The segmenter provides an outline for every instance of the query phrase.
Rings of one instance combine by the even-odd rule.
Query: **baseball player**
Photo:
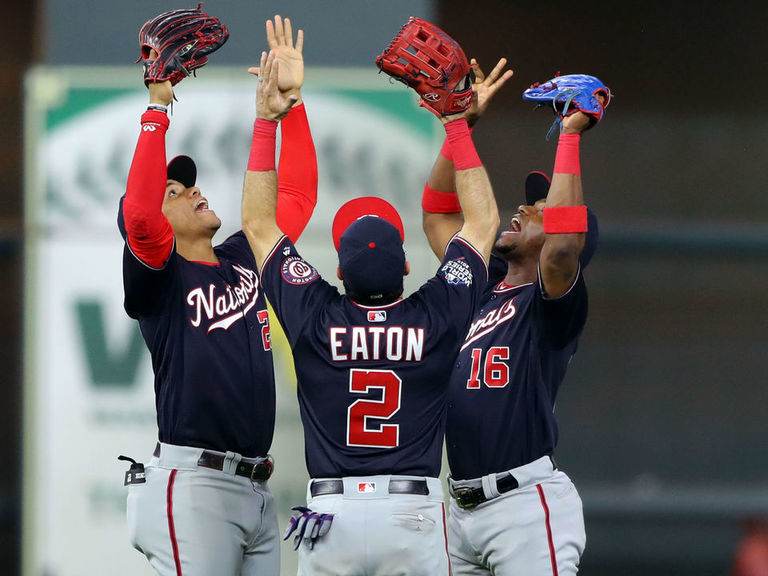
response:
[[[171,81],[148,83],[150,106],[141,118],[141,130],[120,208],[119,223],[125,241],[124,264],[125,310],[137,321],[151,355],[154,372],[159,441],[147,467],[135,462],[125,476],[128,490],[127,513],[131,541],[160,575],[279,575],[280,544],[274,499],[266,483],[274,468],[269,452],[275,420],[275,390],[267,305],[253,256],[242,230],[214,247],[211,239],[222,224],[196,184],[196,165],[188,156],[177,156],[166,165],[165,134],[170,125],[166,110],[173,97]],[[294,47],[290,22],[279,17],[267,24],[268,43],[283,64],[281,86],[297,103],[283,121],[277,216],[292,238],[299,237],[316,203],[317,172],[315,151],[299,91],[303,80],[302,33]],[[249,167],[265,161],[263,148],[252,146]]]
[[[556,467],[552,457],[557,441],[557,427],[553,412],[556,395],[587,317],[587,294],[582,273],[596,246],[596,221],[583,205],[579,152],[581,135],[593,122],[587,114],[580,112],[564,116],[551,184],[543,173],[531,173],[526,182],[526,200],[495,243],[490,269],[490,281],[476,311],[451,375],[446,436],[451,499],[448,526],[449,549],[453,575],[575,575],[586,541],[581,500],[570,478]],[[435,163],[423,196],[424,226],[433,248],[444,244],[461,220],[460,207],[452,196],[454,172],[448,146]],[[504,80],[498,65],[487,78],[477,72],[478,105],[469,114],[474,121]],[[606,104],[605,94],[598,97]]]
[[[442,118],[454,155],[458,196],[467,218],[458,233],[451,239],[437,274],[410,296],[403,299],[403,276],[410,270],[404,254],[402,221],[393,207],[380,198],[358,198],[342,206],[334,219],[333,235],[339,258],[338,276],[344,283],[345,295],[324,280],[300,254],[275,221],[274,206],[276,180],[273,166],[247,172],[243,205],[244,229],[260,268],[263,285],[292,347],[297,375],[300,410],[304,428],[306,465],[311,478],[307,490],[307,503],[291,521],[299,551],[299,575],[448,575],[443,493],[439,479],[447,384],[455,354],[486,279],[486,266],[499,216],[489,181],[471,140],[466,121],[461,114]],[[264,81],[259,88],[257,111],[265,141],[274,142],[275,122],[289,105],[274,89],[274,55],[263,56]]]

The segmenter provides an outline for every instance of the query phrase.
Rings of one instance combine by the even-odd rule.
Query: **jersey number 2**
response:
[[[350,374],[350,393],[368,393],[375,389],[381,389],[381,400],[357,400],[348,407],[347,430],[347,446],[355,446],[376,448],[391,448],[399,445],[399,424],[384,424],[380,422],[371,422],[371,420],[388,420],[399,411],[401,400],[401,379],[392,371],[367,370],[351,369]]]
[[[262,344],[264,350],[267,351],[271,350],[271,340],[268,310],[261,310],[257,312],[257,318],[259,322],[262,326],[261,330]]]
[[[471,356],[472,362],[471,367],[470,376],[467,382],[467,389],[479,389],[482,383],[491,388],[504,387],[509,383],[509,368],[505,361],[509,359],[509,348],[496,346],[488,349],[488,350],[483,364],[483,349],[477,348],[472,349]],[[484,363],[484,367],[481,380],[481,369]]]

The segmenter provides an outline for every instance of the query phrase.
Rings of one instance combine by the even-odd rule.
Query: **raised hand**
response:
[[[304,37],[303,30],[299,30],[294,44],[292,25],[289,18],[282,19],[281,15],[275,15],[274,20],[266,20],[266,31],[267,41],[270,51],[275,54],[275,58],[279,65],[278,89],[285,94],[298,94],[304,80],[303,41]],[[248,70],[253,74],[259,75],[260,70],[257,66]]]
[[[491,100],[496,93],[515,73],[511,70],[507,70],[502,73],[507,63],[506,58],[501,58],[491,72],[486,77],[483,73],[476,59],[472,58],[469,63],[475,74],[475,80],[473,84],[473,91],[475,94],[472,105],[467,112],[466,117],[469,125],[473,126],[486,110]]]
[[[291,108],[298,100],[298,95],[283,93],[278,88],[278,81],[280,66],[273,51],[270,50],[269,54],[262,52],[260,64],[259,84],[257,91],[257,100],[256,105],[258,118],[273,121],[279,121],[289,112]]]
[[[162,82],[151,82],[146,85],[149,91],[150,101],[151,104],[159,104],[167,107],[172,101],[174,96],[172,85],[169,79]],[[155,49],[150,49],[149,59],[156,60],[158,56],[158,54]]]
[[[562,119],[562,124],[561,133],[582,133],[589,129],[597,123],[595,119],[580,111],[575,113],[570,114]],[[603,95],[598,93],[594,97],[603,105],[606,99]]]

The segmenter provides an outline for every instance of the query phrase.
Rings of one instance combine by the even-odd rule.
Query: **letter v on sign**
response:
[[[97,387],[116,387],[120,388],[133,386],[136,382],[137,371],[140,364],[144,347],[140,332],[134,322],[124,345],[120,349],[114,345],[109,346],[103,311],[104,303],[97,301],[78,300],[75,304],[81,343],[92,384]]]

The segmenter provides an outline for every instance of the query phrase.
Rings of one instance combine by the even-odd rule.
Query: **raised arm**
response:
[[[254,127],[254,135],[253,148],[260,152],[257,156],[258,161],[250,162],[245,177],[242,206],[243,229],[248,239],[260,271],[268,254],[283,234],[277,223],[277,176],[274,163],[275,155],[275,140],[277,124],[287,114],[298,99],[297,94],[285,95],[278,90],[279,63],[276,59],[274,51],[262,53],[257,94],[257,117]]]
[[[465,219],[458,234],[475,247],[488,262],[499,223],[499,217],[497,205],[487,173],[478,156],[470,135],[469,127],[464,113],[440,118],[444,125],[451,155],[454,163],[458,200]]]
[[[446,138],[436,160],[424,189],[422,200],[423,218],[423,228],[432,249],[438,259],[442,259],[445,248],[451,237],[462,227],[464,220],[456,194],[455,171],[449,145]],[[466,117],[470,130],[486,110],[490,101],[496,93],[513,74],[512,70],[503,71],[508,61],[502,57],[489,75],[485,76],[476,60],[472,59],[470,63],[475,75],[473,90],[475,97]]]
[[[540,272],[543,285],[549,298],[557,298],[566,292],[573,283],[579,268],[579,256],[584,246],[585,233],[566,233],[576,217],[585,222],[587,218],[583,197],[580,162],[580,143],[582,133],[591,126],[590,118],[582,112],[578,112],[562,119],[562,129],[558,143],[552,180],[546,200],[544,211],[544,228],[546,235],[540,258]]]
[[[169,125],[169,120],[165,110],[173,98],[173,93],[170,80],[159,83],[149,82],[149,106],[140,119],[142,127],[129,172],[126,188],[126,193],[122,203],[122,216],[126,237],[125,239],[135,256],[152,268],[161,268],[169,256],[173,246],[173,229],[162,211],[162,207],[167,181],[165,135]]]
[[[317,201],[317,187],[318,181],[316,153],[301,94],[304,78],[303,44],[304,40],[303,30],[299,30],[294,44],[291,20],[276,14],[274,21],[266,20],[266,35],[268,45],[279,65],[278,89],[285,97],[292,96],[297,98],[296,103],[280,125],[282,135],[278,175],[277,221],[280,228],[292,241],[296,241],[308,223]],[[258,166],[259,159],[253,157],[260,152],[257,146],[253,146],[251,157]],[[258,76],[260,71],[259,67],[253,67],[248,71]]]

